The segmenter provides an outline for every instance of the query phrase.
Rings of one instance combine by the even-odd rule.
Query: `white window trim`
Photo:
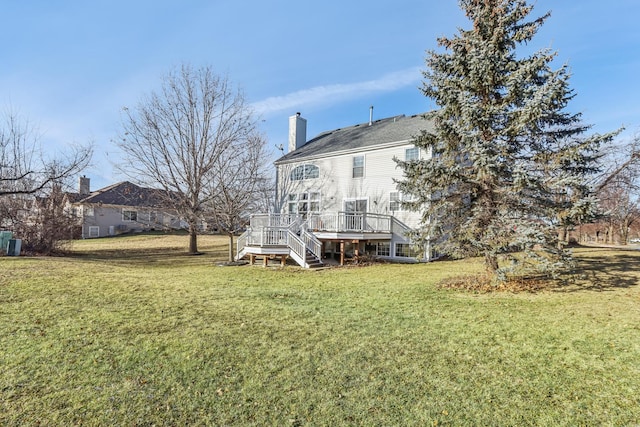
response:
[[[361,155],[356,155],[352,156],[351,160],[352,168],[352,179],[361,179],[365,178],[366,174],[366,156],[363,154],[359,154]],[[355,159],[357,158],[362,158],[362,176],[355,177],[354,174],[356,166],[355,165]]]
[[[388,257],[391,256],[391,242],[377,242],[375,243],[376,247],[376,256],[384,256]],[[386,254],[381,254],[380,251],[380,246],[382,245],[386,245],[386,251],[384,252],[389,252]]]
[[[299,165],[298,165],[293,168],[290,173],[289,179],[292,181],[301,181],[314,179],[318,179],[320,174],[320,168],[316,164],[310,163],[304,163]],[[318,176],[309,176],[307,173],[310,168],[315,168]],[[294,178],[294,175],[299,175],[293,173],[299,170],[302,170],[301,177],[299,178]]]
[[[122,214],[122,221],[125,222],[137,222],[138,220],[138,212],[137,210],[129,209],[124,209],[123,207]],[[135,212],[136,216],[136,219],[134,220],[125,218],[125,212]],[[131,215],[128,216],[131,217]]]
[[[421,160],[421,151],[419,147],[414,146],[412,147],[405,148],[405,161]],[[410,150],[416,150],[417,152],[417,158],[415,159],[408,159],[407,152]]]
[[[297,214],[301,213],[299,207],[300,203],[307,203],[307,211],[302,213],[309,214],[317,214],[322,212],[322,192],[319,190],[308,190],[303,192],[289,193],[287,196],[287,211],[291,214]],[[318,203],[318,210],[311,210],[311,203]],[[313,193],[318,195],[317,199],[312,199],[311,196]],[[295,212],[291,212],[291,205],[295,205]],[[308,195],[305,199],[304,195]]]
[[[362,201],[362,200],[366,201],[366,210],[365,212],[369,210],[369,197],[352,197],[348,198],[344,198],[343,201],[343,211],[347,212],[347,210],[346,206],[347,202],[353,202]]]
[[[98,226],[89,226],[88,229],[88,236],[89,238],[100,237],[100,227]]]
[[[403,202],[410,202],[415,201],[415,197],[411,196],[399,191],[393,191],[389,193],[389,211],[394,212],[400,212],[409,211],[403,206]],[[394,202],[398,204],[398,209],[392,209],[392,203]],[[395,200],[391,199],[393,194],[397,194],[397,199]]]

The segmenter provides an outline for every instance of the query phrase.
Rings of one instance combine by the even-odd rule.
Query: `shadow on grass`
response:
[[[139,267],[147,265],[161,265],[165,267],[191,265],[200,265],[223,261],[228,258],[227,248],[206,248],[197,254],[189,254],[186,250],[174,248],[132,249],[104,249],[96,251],[76,252],[67,257],[76,259],[109,263],[113,265],[124,266]]]
[[[573,292],[583,290],[596,290],[603,291],[634,287],[640,284],[640,252],[634,251],[609,251],[599,248],[585,250],[576,256],[576,268],[574,272],[557,290],[563,292]]]
[[[190,262],[190,258],[199,258],[198,256],[194,256],[184,252],[152,251],[130,250],[104,250],[99,252],[95,252],[75,253],[69,256],[69,258],[102,262],[106,262],[116,265],[124,265],[137,266],[151,264],[164,264],[168,266]]]

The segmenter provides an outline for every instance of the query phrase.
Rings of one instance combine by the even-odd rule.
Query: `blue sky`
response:
[[[286,144],[288,117],[299,111],[308,121],[308,138],[328,130],[368,121],[370,105],[374,105],[374,118],[425,112],[436,106],[418,91],[426,50],[436,48],[436,38],[470,26],[455,0],[325,1],[157,0],[32,1],[2,0],[0,67],[0,108],[15,111],[38,127],[44,148],[54,154],[72,143],[95,143],[94,164],[87,172],[95,189],[126,178],[115,173],[112,165],[120,156],[112,141],[119,130],[122,107],[135,105],[144,94],[158,88],[162,75],[181,64],[209,65],[241,87],[260,117],[260,124],[271,146]],[[571,86],[577,94],[568,110],[583,113],[585,123],[592,124],[598,133],[626,127],[622,140],[640,131],[640,24],[640,2],[636,0],[536,0],[534,16],[553,12],[528,49],[550,48],[558,52],[558,64],[567,63],[572,71]]]

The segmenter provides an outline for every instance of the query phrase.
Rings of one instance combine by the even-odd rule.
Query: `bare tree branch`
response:
[[[190,237],[189,253],[198,253],[197,242],[198,227],[219,189],[210,183],[222,181],[215,176],[225,170],[224,179],[233,179],[238,172],[230,167],[225,167],[230,158],[256,134],[256,123],[242,93],[234,89],[226,77],[217,76],[210,67],[195,69],[184,64],[180,69],[165,75],[160,91],[149,94],[133,109],[125,108],[121,135],[117,143],[126,154],[126,158],[120,169],[133,180],[145,185],[159,187],[164,191],[167,205],[178,212],[188,224]]]

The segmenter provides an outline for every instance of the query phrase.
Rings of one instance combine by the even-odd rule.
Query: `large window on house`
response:
[[[418,147],[413,147],[411,148],[407,148],[405,151],[405,161],[410,161],[419,160],[420,158],[420,152]]]
[[[94,207],[92,206],[84,206],[83,209],[83,213],[85,217],[93,217],[94,215]]]
[[[364,177],[364,156],[354,156],[353,159],[353,166],[352,177],[355,178],[360,178]]]
[[[290,178],[293,181],[309,179],[314,179],[319,177],[319,169],[316,165],[308,164],[300,165],[296,167],[291,171]]]
[[[123,208],[122,215],[122,220],[126,222],[134,222],[138,220],[137,211],[133,210],[124,210]]]
[[[376,255],[379,256],[390,256],[390,243],[388,242],[377,242],[376,245]]]
[[[391,192],[389,198],[389,210],[393,212],[404,211],[408,209],[404,206],[403,207],[403,202],[410,202],[414,200],[414,198],[408,195],[404,194],[400,192]]]
[[[411,244],[405,243],[396,243],[395,248],[395,256],[398,257],[408,257],[406,258],[412,257],[414,258],[418,256],[418,255],[417,251],[413,248]]]
[[[311,191],[307,192],[288,194],[288,210],[290,214],[298,214],[305,215],[309,213],[319,213],[321,208],[321,194],[317,191]]]

